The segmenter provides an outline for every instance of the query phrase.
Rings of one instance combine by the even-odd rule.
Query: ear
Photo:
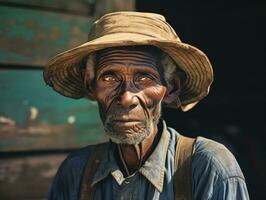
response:
[[[179,99],[179,96],[181,88],[181,80],[179,75],[177,74],[175,74],[174,77],[170,83],[167,83],[167,90],[163,100],[163,102],[167,107],[178,108],[181,106],[181,103]]]
[[[84,68],[84,70],[82,70],[83,83],[84,89],[84,94],[85,98],[90,99],[88,100],[96,101],[96,99],[94,91],[92,84],[93,80],[91,80],[91,74],[90,76],[88,69],[87,72]]]
[[[96,99],[96,98],[93,85],[94,69],[96,61],[95,59],[96,59],[94,54],[90,54],[86,59],[85,67],[83,68],[81,73],[82,73],[83,80],[84,92],[84,96],[90,100],[95,101]]]

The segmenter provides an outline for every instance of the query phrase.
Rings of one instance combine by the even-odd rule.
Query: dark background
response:
[[[209,95],[194,108],[186,113],[179,111],[169,109],[165,109],[163,113],[164,117],[168,123],[185,135],[194,136],[199,135],[217,140],[226,145],[235,155],[246,178],[247,184],[251,199],[265,199],[266,161],[265,146],[264,142],[266,138],[266,120],[264,114],[266,110],[266,38],[266,3],[258,1],[242,1],[238,0],[232,1],[227,0],[223,1],[193,1],[147,0],[145,1],[137,0],[137,11],[154,12],[163,14],[176,31],[182,41],[196,46],[207,54],[214,68],[214,81]]]

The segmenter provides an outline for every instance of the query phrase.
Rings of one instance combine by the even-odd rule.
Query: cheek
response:
[[[109,88],[102,88],[98,87],[100,88],[96,88],[95,93],[95,98],[98,103],[101,114],[102,115],[104,115],[104,112],[105,114],[107,110],[113,99],[115,94],[114,90],[113,90]]]
[[[148,88],[143,91],[147,101],[148,105],[152,106],[153,105],[160,104],[163,99],[166,93],[166,87],[159,85],[161,86],[152,87]]]
[[[162,86],[156,86],[158,87],[154,87],[145,89],[144,93],[145,93],[146,104],[148,109],[147,111],[148,111],[149,118],[156,121],[159,119],[161,112],[161,103],[166,93],[166,87]]]

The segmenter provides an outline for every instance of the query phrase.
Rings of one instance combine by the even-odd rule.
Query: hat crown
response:
[[[175,40],[180,41],[180,40],[175,32],[172,27],[168,24],[163,16],[159,14],[150,13],[136,12],[116,12],[107,14],[102,17],[93,24],[91,31],[88,37],[89,41],[96,39],[103,36],[119,33],[119,34],[124,33],[130,33],[149,36],[153,38],[164,40]]]

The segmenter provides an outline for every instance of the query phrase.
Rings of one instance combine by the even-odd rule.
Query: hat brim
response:
[[[44,69],[44,79],[46,83],[54,88],[54,90],[65,96],[77,99],[86,96],[84,85],[81,74],[81,71],[79,63],[83,61],[88,55],[99,50],[111,47],[143,45],[149,45],[157,47],[169,55],[186,74],[186,79],[182,87],[179,98],[182,105],[182,109],[185,111],[190,109],[199,101],[209,93],[209,88],[213,80],[213,71],[210,63],[206,55],[200,50],[188,44],[183,43],[179,40],[163,40],[146,35],[142,35],[134,33],[115,33],[103,36],[85,43],[77,47],[64,52],[56,56],[48,62]]]

